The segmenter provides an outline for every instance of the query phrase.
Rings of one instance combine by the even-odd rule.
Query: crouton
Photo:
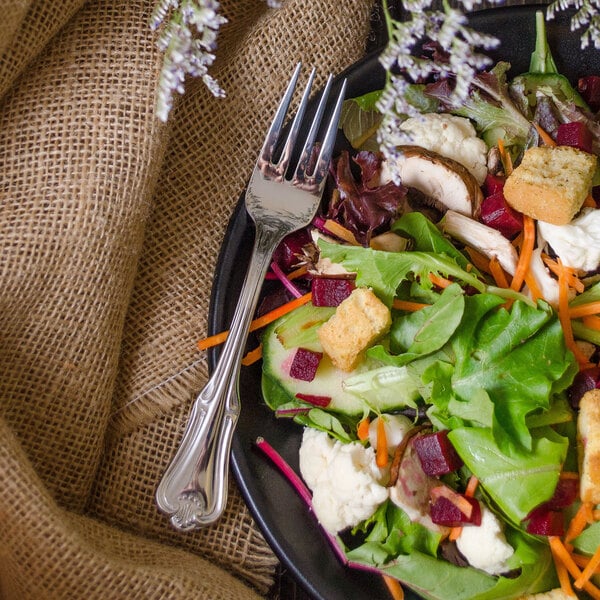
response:
[[[577,424],[578,449],[580,468],[580,495],[582,502],[600,503],[600,389],[594,389],[585,393],[581,399]]]
[[[573,596],[568,595],[560,588],[556,588],[547,592],[543,592],[532,594],[527,594],[519,597],[517,600],[572,600]]]
[[[542,146],[532,148],[526,151],[520,164],[507,179],[504,188],[504,193],[507,203],[514,209],[535,219],[557,225],[563,225],[569,223],[581,207],[590,191],[597,161],[596,156],[570,146]]]
[[[390,311],[369,288],[357,288],[338,306],[333,316],[318,329],[318,336],[324,351],[330,358],[336,367],[347,372],[353,370],[359,361],[363,352],[379,338],[387,332],[391,325],[391,316]]]

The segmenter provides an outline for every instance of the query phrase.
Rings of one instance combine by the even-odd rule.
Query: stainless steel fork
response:
[[[299,76],[301,64],[298,64],[276,113],[261,150],[245,195],[245,207],[257,227],[252,256],[225,344],[214,372],[194,402],[181,444],[157,488],[156,499],[159,509],[171,517],[171,522],[177,529],[188,530],[214,523],[221,515],[226,506],[229,462],[232,438],[240,410],[238,387],[239,370],[250,323],[255,311],[262,283],[274,250],[286,235],[309,224],[319,205],[334,145],[346,84],[344,80],[338,95],[319,150],[315,143],[323,118],[332,84],[330,75],[321,97],[294,171],[290,179],[292,153],[297,152],[296,144],[316,71],[311,72],[279,159],[274,161],[276,147]]]

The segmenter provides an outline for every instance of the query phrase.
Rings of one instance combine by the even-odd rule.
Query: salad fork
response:
[[[181,443],[157,488],[156,501],[159,509],[169,516],[174,528],[188,530],[212,524],[219,519],[226,505],[229,462],[232,438],[240,410],[238,376],[248,330],[256,308],[262,284],[273,252],[285,236],[309,224],[313,218],[320,203],[332,154],[345,91],[346,81],[342,84],[320,146],[316,142],[333,82],[330,74],[298,158],[296,168],[292,171],[292,161],[315,75],[315,68],[311,72],[281,152],[277,152],[280,134],[302,67],[298,63],[281,101],[260,152],[245,194],[245,206],[256,227],[253,251],[229,332],[214,372],[194,402]]]

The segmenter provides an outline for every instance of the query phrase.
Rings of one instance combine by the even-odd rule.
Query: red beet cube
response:
[[[558,510],[563,509],[571,505],[579,495],[579,483],[577,479],[568,479],[559,479],[552,498],[544,504],[549,510]]]
[[[315,352],[304,348],[298,348],[295,354],[290,367],[289,375],[293,378],[305,381],[312,381],[314,378],[323,354],[319,352]]]
[[[527,520],[526,531],[531,534],[546,536],[560,536],[564,535],[564,517],[562,512],[550,509],[544,504],[531,512]]]
[[[306,229],[302,229],[288,235],[278,246],[273,255],[273,260],[284,272],[288,272],[294,269],[303,255],[303,248],[311,242],[311,238],[309,233]]]
[[[568,123],[559,124],[557,131],[557,138],[556,140],[558,145],[571,146],[589,153],[593,153],[593,138],[591,132],[584,123],[578,122],[572,122]]]
[[[355,284],[352,279],[340,278],[331,278],[319,277],[312,280],[312,305],[322,307],[336,307],[345,299],[350,295],[355,288]]]
[[[448,431],[444,430],[433,433],[423,435],[416,437],[413,441],[413,445],[419,458],[423,470],[427,475],[434,476],[438,476],[452,472],[460,468],[463,464],[463,462],[456,452],[448,438]]]
[[[503,191],[503,189],[505,182],[505,178],[500,176],[489,173],[488,174],[485,179],[483,186],[486,197]]]
[[[450,499],[443,497],[437,498],[435,502],[431,506],[430,512],[431,520],[436,524],[449,527],[456,527],[468,524],[476,525],[477,526],[481,524],[481,510],[479,502],[474,498],[462,496],[472,507],[472,511],[470,517],[466,516]]]
[[[327,396],[314,395],[312,394],[296,393],[295,397],[303,401],[318,407],[326,408],[331,402],[331,398]]]
[[[521,231],[523,227],[523,219],[521,214],[510,207],[507,202],[502,191],[499,191],[488,196],[482,201],[480,219],[484,224],[497,230],[506,238],[511,239]]]
[[[571,386],[568,391],[568,398],[571,405],[574,409],[578,409],[580,400],[586,392],[593,389],[600,388],[600,367],[591,367],[578,372],[576,375]]]
[[[591,75],[589,76],[583,77],[578,80],[578,90],[592,111],[598,111],[600,108],[600,76],[596,75]]]

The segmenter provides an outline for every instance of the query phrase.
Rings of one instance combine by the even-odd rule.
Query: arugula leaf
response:
[[[517,525],[538,505],[550,499],[557,484],[562,464],[567,456],[568,439],[558,435],[549,428],[536,429],[532,434],[531,450],[525,451],[513,451],[510,455],[503,452],[496,442],[490,428],[462,427],[450,431],[448,436],[457,452],[471,472],[477,476],[482,486],[506,516]]]
[[[407,252],[389,252],[354,246],[348,246],[327,242],[321,238],[318,243],[323,257],[342,265],[349,271],[357,274],[356,283],[358,287],[370,287],[383,302],[391,306],[396,290],[402,281],[407,280],[411,274],[419,278],[422,286],[426,288],[433,287],[428,278],[430,273],[446,277],[452,276],[482,292],[486,287],[476,276],[464,270],[452,259],[444,255],[432,253],[411,251]]]

